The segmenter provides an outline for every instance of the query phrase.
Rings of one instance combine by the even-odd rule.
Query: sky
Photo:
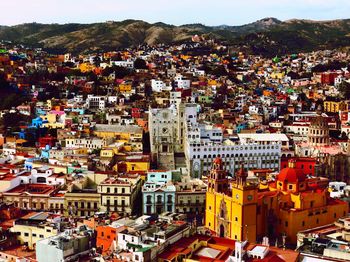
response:
[[[283,20],[298,18],[299,19],[326,20],[350,18],[350,0],[2,0],[1,7],[0,25],[14,25],[24,23],[36,22],[41,23],[84,23],[103,22],[111,20],[115,21],[119,21],[127,19],[140,19],[151,23],[158,22],[162,22],[175,25],[179,25],[193,23],[201,23],[207,25],[240,25],[252,22],[267,17],[273,17]]]

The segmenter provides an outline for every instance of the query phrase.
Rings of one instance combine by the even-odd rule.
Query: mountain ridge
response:
[[[350,19],[341,19],[322,21],[299,19],[293,19],[282,21],[272,17],[267,17],[245,25],[233,26],[228,25],[210,26],[198,23],[186,24],[178,26],[167,24],[162,22],[150,23],[140,20],[131,19],[120,21],[111,21],[87,24],[74,23],[58,24],[28,23],[12,26],[0,26],[0,40],[4,40],[49,49],[58,49],[65,52],[87,52],[95,50],[102,50],[107,51],[120,48],[125,48],[145,43],[152,45],[160,43],[169,44],[190,41],[193,35],[200,35],[206,38],[212,38],[223,41],[236,48],[257,54],[269,55],[293,52],[309,51],[316,49],[334,48],[350,46]]]

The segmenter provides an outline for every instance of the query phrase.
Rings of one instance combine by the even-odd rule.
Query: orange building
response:
[[[124,226],[116,227],[112,225],[101,225],[96,227],[97,236],[96,239],[96,246],[100,248],[101,248],[103,256],[104,255],[106,255],[112,248],[113,250],[113,245],[117,246],[117,241],[118,239],[117,234],[127,228]]]

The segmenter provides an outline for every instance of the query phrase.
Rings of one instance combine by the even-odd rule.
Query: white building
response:
[[[161,80],[158,80],[152,79],[151,82],[152,91],[154,92],[171,91],[172,87],[173,86],[169,85],[167,86],[165,82]]]
[[[134,62],[132,61],[111,61],[111,65],[113,66],[113,65],[127,68],[132,69],[134,68]]]
[[[174,79],[175,83],[178,88],[185,89],[189,89],[191,84],[191,81],[187,79],[184,79],[182,75],[177,75]]]
[[[86,100],[86,105],[88,109],[97,109],[104,110],[106,106],[106,98],[104,96],[100,96],[88,95],[87,99]]]
[[[189,124],[186,131],[187,139],[185,146],[186,165],[192,177],[200,178],[202,175],[206,175],[210,170],[212,165],[213,160],[217,157],[221,157],[223,161],[225,169],[233,175],[243,162],[244,166],[249,169],[266,168],[279,170],[280,164],[281,150],[283,146],[288,147],[287,143],[288,139],[285,135],[279,138],[275,136],[277,134],[240,134],[239,140],[235,141],[228,139],[224,139],[221,132],[215,131],[209,133],[202,129],[208,129],[206,126],[197,124]]]

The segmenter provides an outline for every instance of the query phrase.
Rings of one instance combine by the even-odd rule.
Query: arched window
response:
[[[147,202],[145,203],[150,204],[151,204],[151,201],[152,197],[151,196],[147,196]]]

